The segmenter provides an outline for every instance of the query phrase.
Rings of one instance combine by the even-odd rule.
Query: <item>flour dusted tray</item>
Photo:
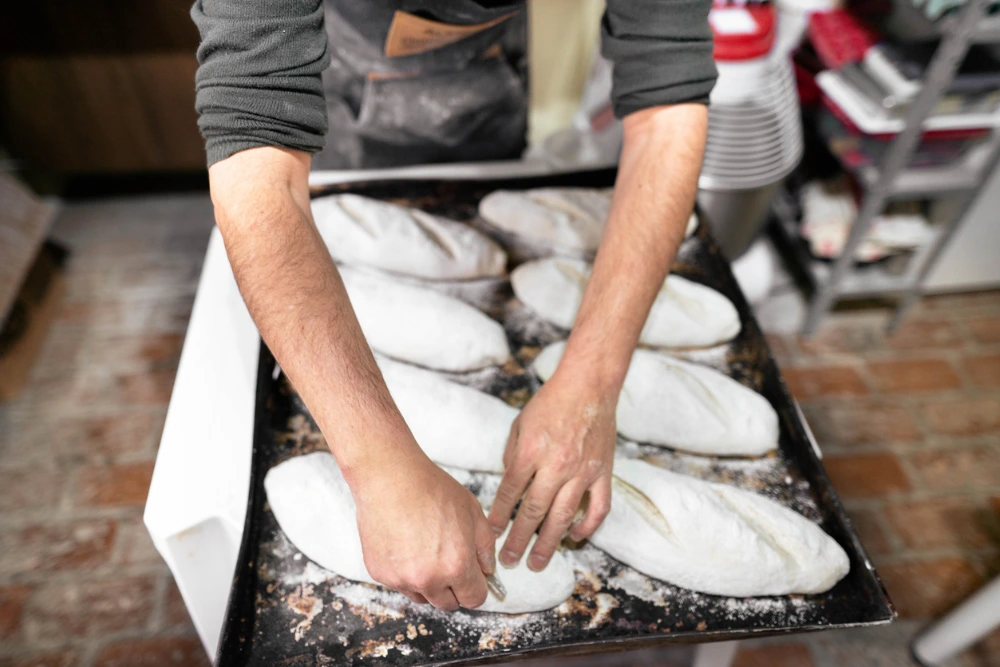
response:
[[[245,529],[216,662],[217,667],[344,665],[427,665],[506,661],[518,658],[635,649],[664,644],[702,642],[890,622],[895,612],[833,489],[752,314],[710,234],[710,222],[701,215],[702,225],[681,247],[673,271],[718,290],[736,304],[744,329],[732,343],[676,355],[714,367],[762,393],[778,412],[781,428],[779,451],[766,458],[754,460],[697,457],[643,445],[630,445],[632,452],[669,469],[755,491],[783,503],[815,521],[844,548],[850,558],[851,572],[826,594],[738,599],[695,593],[646,577],[588,545],[573,553],[584,570],[569,601],[549,612],[509,616],[463,611],[450,614],[410,603],[401,595],[334,576],[309,561],[285,538],[267,504],[262,481],[269,468],[291,457],[325,449],[326,444],[301,400],[283,376],[276,373],[272,354],[262,345],[258,374],[252,476]],[[349,192],[412,206],[474,224],[478,201],[493,190],[556,186],[609,187],[615,172],[604,170],[545,177],[466,181],[377,181],[316,189],[313,196]],[[507,281],[477,281],[454,290],[505,324],[517,363],[456,378],[521,406],[539,385],[527,367],[541,346],[566,334],[540,321],[514,299]],[[496,479],[476,473],[467,484],[476,492]]]

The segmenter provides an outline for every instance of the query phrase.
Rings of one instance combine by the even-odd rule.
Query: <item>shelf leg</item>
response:
[[[838,286],[853,264],[856,249],[860,246],[874,220],[884,209],[898,176],[910,161],[921,136],[924,121],[930,114],[942,93],[953,79],[968,49],[970,37],[978,22],[984,15],[990,0],[970,0],[961,8],[957,22],[939,45],[926,75],[924,84],[906,117],[904,129],[895,139],[882,160],[877,178],[867,192],[841,255],[836,261],[828,278],[818,289],[810,308],[802,331],[802,335],[811,335],[838,298]]]
[[[996,578],[950,612],[920,633],[912,642],[911,649],[920,664],[929,666],[942,664],[986,635],[1000,624],[1000,578]]]
[[[898,328],[909,309],[918,302],[923,294],[923,286],[930,272],[936,264],[938,258],[968,215],[975,203],[982,188],[981,187],[966,196],[954,218],[947,223],[944,230],[935,238],[928,250],[913,259],[920,261],[912,285],[899,301],[887,328],[889,334]],[[990,180],[1000,159],[1000,142],[994,135],[990,156],[981,171],[983,184]]]

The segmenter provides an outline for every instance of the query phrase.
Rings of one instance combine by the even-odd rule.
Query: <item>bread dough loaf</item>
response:
[[[479,211],[481,216],[496,227],[533,241],[579,251],[594,252],[598,247],[611,202],[612,189],[561,188],[541,188],[523,191],[498,190],[480,200]]]
[[[670,447],[698,454],[732,456],[761,456],[777,447],[779,434],[777,414],[765,397],[716,370],[648,350],[637,349],[633,355],[618,402],[616,417],[618,433],[637,442]],[[547,380],[554,372],[565,346],[561,341],[546,347],[534,362],[533,369],[540,378]]]
[[[390,279],[342,267],[341,274],[353,307],[369,345],[378,352],[391,357],[430,368],[454,372],[463,372],[506,363],[511,356],[503,326],[474,307],[454,298],[433,290],[400,283]]]
[[[442,465],[484,472],[503,473],[503,456],[511,425],[518,414],[517,410],[498,398],[477,390],[451,381],[432,372],[383,358],[378,358],[378,363],[391,395],[418,444],[431,459]]]
[[[849,571],[849,560],[843,549],[816,524],[788,508],[762,496],[722,484],[710,483],[661,469],[639,460],[615,459],[611,512],[589,541],[613,557],[647,575],[692,590],[710,594],[741,597],[754,596],[819,593],[829,590]]]
[[[264,478],[264,486],[271,511],[285,535],[304,555],[322,567],[351,580],[376,584],[365,567],[356,518],[356,507],[348,486],[334,457],[329,452],[317,452],[290,459],[270,469]],[[502,603],[491,592],[479,610],[511,614],[546,610],[559,605],[569,597],[575,587],[575,577],[571,563],[563,553],[557,552],[546,569],[537,573],[528,569],[523,558],[521,565],[511,569],[501,568],[497,573],[508,593]],[[497,549],[502,546],[504,540],[497,538]]]
[[[598,248],[611,205],[612,189],[564,188],[541,188],[521,191],[500,190],[493,192],[481,200],[479,210],[481,217],[498,228],[534,242],[587,253],[594,253]],[[685,237],[690,236],[698,226],[697,216],[692,212],[686,227]]]
[[[685,239],[691,237],[697,229],[699,225],[699,219],[696,213],[692,212],[688,219],[685,231]]]
[[[741,326],[739,315],[732,303],[717,291],[675,275],[669,275],[657,295],[640,336],[640,343],[648,346],[671,347],[706,347],[731,340],[739,333]],[[511,275],[512,287],[517,298],[542,319],[565,329],[572,329],[591,271],[591,264],[581,260],[565,258],[546,258],[525,263],[516,268]]]
[[[334,259],[350,264],[365,265],[391,272],[433,280],[460,280],[503,275],[506,264],[506,254],[498,245],[483,234],[467,225],[415,209],[407,208],[351,194],[317,198],[311,203],[313,216],[320,233]]]

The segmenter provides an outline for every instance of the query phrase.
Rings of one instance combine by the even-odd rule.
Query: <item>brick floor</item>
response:
[[[207,195],[108,200],[66,206],[53,233],[73,251],[69,266],[69,289],[24,395],[0,407],[0,667],[151,667],[208,664],[175,585],[141,524],[141,513],[211,223],[211,209]],[[738,667],[798,665],[904,665],[909,639],[931,617],[943,612],[996,572],[1000,559],[1000,292],[926,298],[893,337],[884,336],[884,312],[835,312],[813,339],[769,333],[769,341],[823,449],[828,472],[903,618],[891,626],[746,643],[735,659]],[[957,667],[996,665],[1000,632],[955,661]],[[652,653],[643,660],[596,658],[586,664],[666,664]]]
[[[813,667],[814,663],[809,647],[800,643],[784,643],[782,644],[766,644],[758,646],[749,646],[741,648],[733,662],[732,667]]]
[[[868,389],[864,380],[859,374],[857,370],[849,366],[821,366],[805,368],[789,368],[784,375],[785,381],[793,395],[799,400],[806,400],[826,396],[856,396],[868,394]]]
[[[54,225],[53,236],[72,250],[68,266],[69,288],[24,394],[0,407],[0,667],[197,667],[210,664],[163,561],[153,547],[140,518],[212,220],[207,194],[111,200],[67,205]]]
[[[833,313],[813,339],[769,333],[789,383],[826,455],[824,464],[905,624],[912,618],[915,628],[952,607],[998,571],[1000,557],[1000,291],[925,298],[893,337],[882,333],[888,312],[850,311]],[[881,658],[874,631],[856,647],[822,648],[824,639],[809,643],[815,655],[823,654],[834,664],[907,664],[905,645],[898,642]],[[1000,665],[999,639],[992,637],[957,659],[955,665]]]
[[[887,496],[911,490],[911,486],[898,458],[892,453],[876,453],[855,455],[831,456],[826,458],[825,467],[835,487],[843,498],[866,498]]]
[[[942,391],[961,388],[962,381],[948,361],[941,359],[898,359],[900,360],[873,361],[867,366],[873,377],[876,387],[887,394],[921,392]]]

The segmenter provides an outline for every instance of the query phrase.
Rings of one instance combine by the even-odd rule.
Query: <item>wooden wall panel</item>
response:
[[[195,51],[199,40],[197,30],[188,12],[194,0],[0,0],[0,55],[83,55],[145,53],[171,51]]]
[[[193,52],[115,56],[74,55],[61,57],[13,56],[0,63],[0,108],[10,152],[31,168],[64,173],[184,170],[204,169],[203,143],[197,130],[194,106],[194,79],[197,63]]]

